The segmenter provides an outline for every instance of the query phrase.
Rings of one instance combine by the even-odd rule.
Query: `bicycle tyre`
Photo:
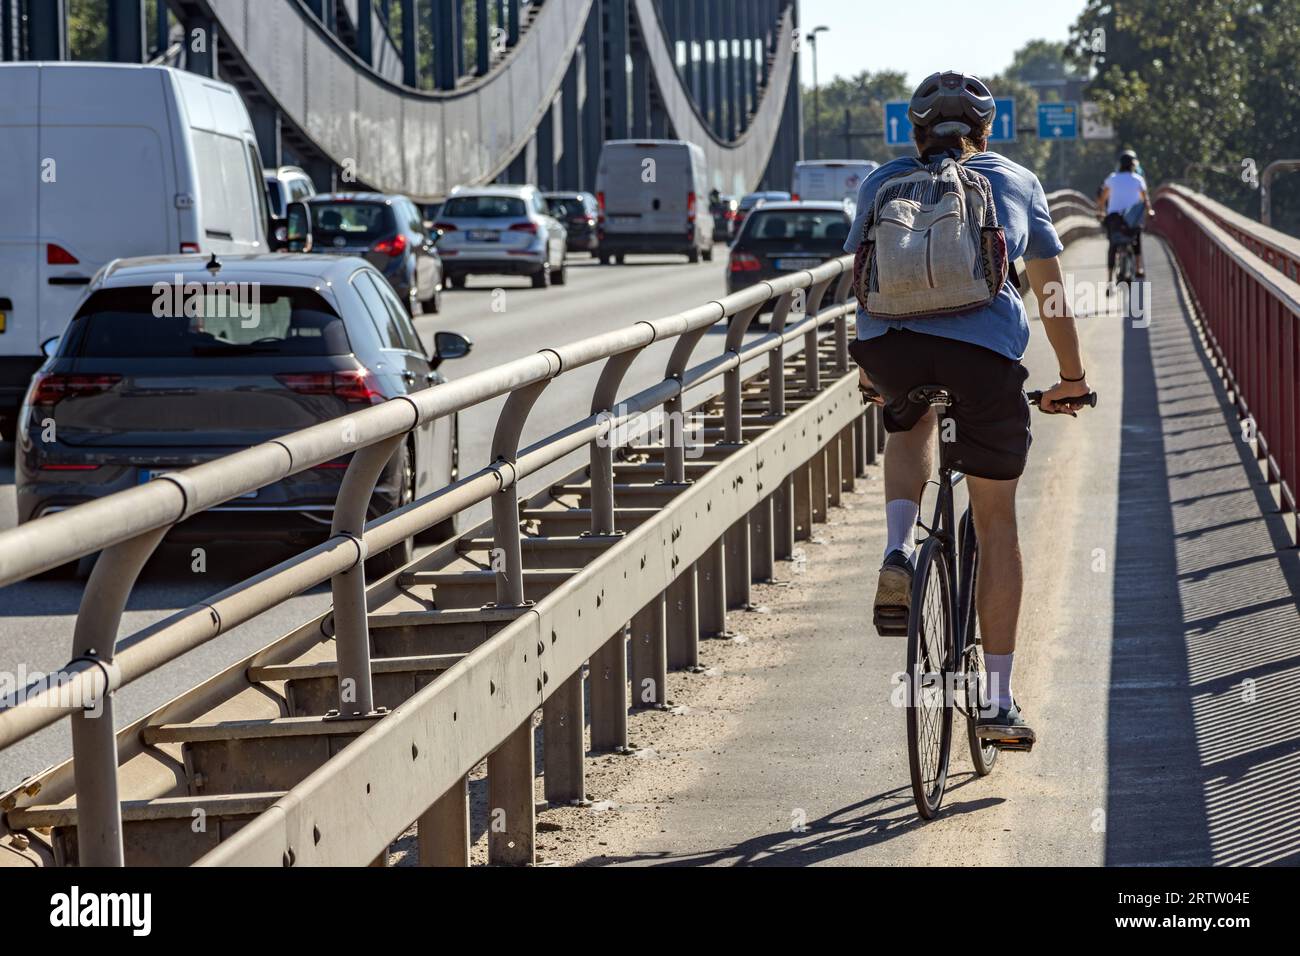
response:
[[[909,617],[905,702],[909,768],[914,799],[919,815],[925,819],[934,819],[944,796],[951,749],[953,700],[950,677],[953,671],[954,629],[953,595],[947,562],[940,541],[930,537],[921,547],[913,580],[912,611]]]
[[[979,561],[979,546],[970,512],[966,510],[960,522],[960,560],[959,569],[960,593],[967,598],[966,620],[962,622],[963,632],[962,648],[965,659],[966,684],[967,730],[970,757],[977,776],[986,776],[992,772],[999,752],[995,745],[987,744],[978,737],[976,716],[983,703],[983,696],[980,691],[984,677],[984,658],[978,635],[978,617],[975,599]],[[976,683],[973,689],[971,683],[972,671]]]

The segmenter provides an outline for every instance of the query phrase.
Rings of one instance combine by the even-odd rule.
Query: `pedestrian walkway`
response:
[[[741,864],[1247,864],[1300,862],[1300,621],[1297,615],[1298,558],[1193,325],[1189,304],[1168,250],[1154,239],[1149,248],[1150,325],[1104,314],[1082,317],[1081,334],[1100,408],[1076,420],[1035,416],[1035,444],[1021,490],[1020,517],[1028,581],[1015,687],[1042,742],[1031,755],[1004,754],[991,777],[976,779],[964,751],[964,722],[958,722],[949,792],[940,819],[923,825],[915,815],[908,784],[903,712],[890,704],[894,675],[903,667],[904,641],[877,637],[869,623],[873,573],[883,551],[883,498],[878,468],[807,550],[806,609],[779,638],[794,647],[781,666],[752,673],[762,685],[730,722],[730,735],[707,743],[709,773],[666,793],[660,833],[607,861],[656,865]],[[1090,239],[1071,245],[1064,262],[1076,282],[1097,282],[1104,272],[1104,243]],[[1038,322],[1027,363],[1035,388],[1054,381],[1054,360]]]

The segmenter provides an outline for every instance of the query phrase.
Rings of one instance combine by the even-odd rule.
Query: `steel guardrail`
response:
[[[1300,357],[1300,285],[1291,274],[1295,269],[1279,267],[1279,259],[1262,257],[1258,249],[1280,250],[1275,231],[1237,216],[1205,197],[1179,186],[1161,186],[1153,199],[1158,212],[1151,229],[1164,237],[1173,249],[1186,285],[1192,294],[1199,325],[1243,423],[1243,437],[1252,442],[1269,483],[1278,483],[1282,509],[1291,515],[1293,536],[1297,527],[1297,489],[1300,485]]]

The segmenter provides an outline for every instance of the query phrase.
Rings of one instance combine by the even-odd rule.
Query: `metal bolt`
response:
[[[30,840],[25,834],[17,833],[11,836],[11,843],[14,848],[20,851],[26,851],[30,845]]]

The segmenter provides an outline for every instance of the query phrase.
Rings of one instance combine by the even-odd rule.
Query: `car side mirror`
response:
[[[434,353],[430,360],[433,367],[436,368],[446,361],[464,358],[470,354],[473,348],[472,340],[458,333],[447,331],[438,331],[434,337]]]
[[[307,205],[301,202],[291,202],[287,207],[283,225],[277,228],[273,237],[273,247],[279,251],[296,252],[312,252],[312,229],[310,211]]]

